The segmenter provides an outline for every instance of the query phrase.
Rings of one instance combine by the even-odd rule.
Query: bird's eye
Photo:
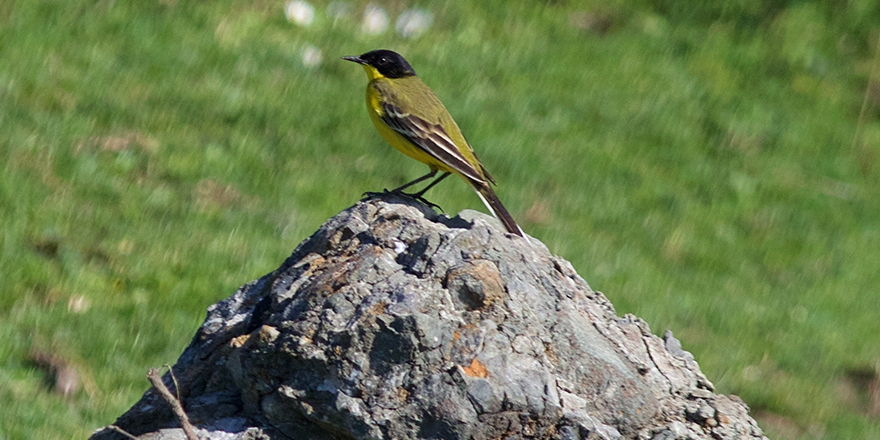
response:
[[[378,60],[378,64],[383,65],[384,65],[388,64],[389,60],[387,57],[382,57]]]

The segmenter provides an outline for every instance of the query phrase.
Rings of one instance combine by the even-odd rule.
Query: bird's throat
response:
[[[386,78],[384,77],[386,76],[379,72],[379,70],[372,66],[366,64],[362,65],[370,81],[377,79]]]

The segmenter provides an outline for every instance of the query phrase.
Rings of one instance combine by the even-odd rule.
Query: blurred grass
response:
[[[382,47],[400,50],[445,102],[499,183],[499,194],[527,231],[572,263],[593,287],[605,291],[620,312],[643,316],[657,334],[672,328],[721,392],[742,396],[772,438],[880,438],[880,338],[876,335],[880,316],[880,169],[880,86],[870,82],[880,26],[880,7],[874,2],[776,2],[748,0],[700,5],[684,1],[423,3],[435,18],[428,33],[409,41],[389,32],[373,37],[359,30],[366,1],[351,2],[348,16],[328,18],[323,1],[310,28],[287,22],[281,1],[151,2],[16,0],[0,4],[0,399],[9,402],[0,414],[0,438],[80,438],[111,422],[142,395],[146,368],[174,362],[204,317],[204,308],[275,267],[323,221],[356,201],[364,191],[396,186],[424,172],[424,168],[391,149],[374,133],[363,108],[364,73],[337,57]],[[53,393],[50,375],[33,360],[35,352],[50,352],[82,373],[80,392],[66,397]],[[483,207],[464,184],[450,181],[428,195],[449,212]],[[321,49],[325,61],[316,67],[306,66],[301,55],[308,44]],[[383,2],[393,19],[410,5]]]

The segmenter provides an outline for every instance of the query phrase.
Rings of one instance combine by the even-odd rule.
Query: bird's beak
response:
[[[358,56],[345,56],[341,59],[364,65],[366,62]]]

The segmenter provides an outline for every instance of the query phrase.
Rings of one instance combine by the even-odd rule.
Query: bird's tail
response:
[[[489,210],[504,226],[509,232],[524,238],[528,240],[524,233],[501,202],[491,187],[488,183],[472,185],[473,187],[485,205]]]

